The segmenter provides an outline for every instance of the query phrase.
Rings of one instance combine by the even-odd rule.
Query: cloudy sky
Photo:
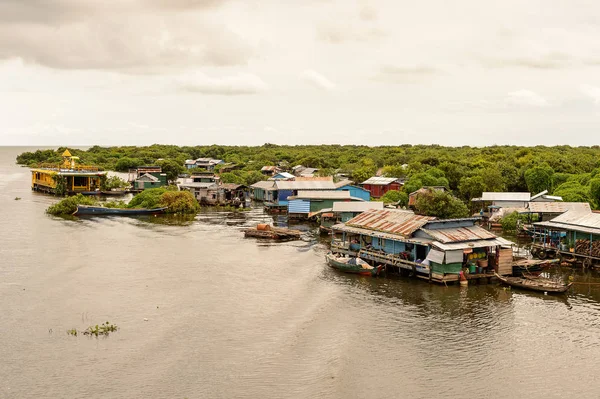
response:
[[[301,144],[306,143],[488,145],[495,144],[600,145],[600,6],[597,1],[575,0],[454,0],[58,0],[0,0],[0,145],[116,145],[161,143],[184,144]]]

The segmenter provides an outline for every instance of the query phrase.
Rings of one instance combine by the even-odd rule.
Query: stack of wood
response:
[[[584,239],[576,239],[575,252],[581,254],[589,255],[593,257],[597,257],[600,258],[600,241],[593,241],[590,246],[590,240]]]
[[[274,227],[266,224],[259,224],[253,228],[245,230],[245,237],[249,237],[264,238],[280,240],[289,240],[300,239],[302,232],[298,230],[292,230],[285,228]]]

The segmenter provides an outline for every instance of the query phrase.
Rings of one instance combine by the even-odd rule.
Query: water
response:
[[[339,274],[324,265],[325,244],[311,233],[304,241],[273,244],[243,238],[239,229],[269,219],[259,211],[237,214],[206,212],[189,222],[157,218],[107,218],[67,220],[44,215],[45,208],[57,199],[30,191],[28,169],[14,165],[14,158],[24,148],[0,148],[0,360],[0,398],[255,398],[533,398],[599,398],[600,386],[595,369],[600,353],[600,285],[580,285],[566,299],[504,289],[493,285],[446,287],[409,279],[375,279]],[[106,338],[73,337],[65,333],[70,328],[84,329],[109,320],[121,329]],[[554,272],[579,281],[600,282],[596,274],[566,270]]]

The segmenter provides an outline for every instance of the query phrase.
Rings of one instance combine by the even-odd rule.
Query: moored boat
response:
[[[145,215],[152,215],[161,214],[166,213],[167,207],[155,208],[151,209],[119,208],[111,208],[94,206],[78,205],[76,211],[72,214],[77,216],[86,215],[120,215],[124,216]]]
[[[545,270],[550,267],[552,263],[558,262],[558,260],[541,260],[525,259],[521,259],[513,262],[512,268],[512,272],[513,276],[534,275],[539,275]]]
[[[326,256],[327,263],[333,268],[346,273],[350,273],[368,276],[375,276],[379,274],[383,268],[382,265],[375,267],[371,266],[365,261],[359,258],[349,257],[340,257],[335,255],[329,252]]]
[[[550,293],[565,293],[573,283],[566,284],[541,277],[532,275],[520,277],[507,277],[496,274],[494,275],[502,282],[510,286],[534,291]]]
[[[302,232],[298,230],[294,230],[285,228],[281,228],[272,226],[265,224],[259,224],[253,228],[246,229],[244,232],[245,237],[264,238],[268,239],[281,240],[293,240],[301,238]]]

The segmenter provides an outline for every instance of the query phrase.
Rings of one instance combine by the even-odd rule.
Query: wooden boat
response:
[[[333,268],[340,271],[347,273],[351,273],[356,274],[367,276],[375,276],[379,274],[383,268],[382,265],[375,267],[371,266],[365,261],[359,258],[349,257],[340,257],[335,255],[329,252],[326,256],[326,260],[329,265]]]
[[[512,268],[512,272],[513,276],[534,275],[540,275],[544,270],[548,268],[554,263],[558,262],[558,259],[552,260],[542,260],[524,259],[520,259],[513,262]]]
[[[130,216],[141,215],[151,215],[162,214],[166,212],[167,207],[149,209],[109,208],[104,207],[92,206],[78,205],[76,211],[72,214],[77,216],[86,215],[95,215],[99,216],[110,215]]]
[[[302,232],[298,230],[293,230],[285,228],[274,227],[266,224],[259,224],[253,228],[247,229],[244,232],[245,237],[263,238],[267,239],[282,240],[293,240],[301,238]]]
[[[537,276],[529,275],[531,276],[517,277],[509,277],[501,276],[495,273],[495,276],[504,283],[511,286],[540,292],[553,293],[565,293],[573,283],[566,284]]]
[[[101,191],[101,195],[108,196],[120,196],[125,195],[129,193],[129,191],[121,190],[116,190],[114,191]]]

